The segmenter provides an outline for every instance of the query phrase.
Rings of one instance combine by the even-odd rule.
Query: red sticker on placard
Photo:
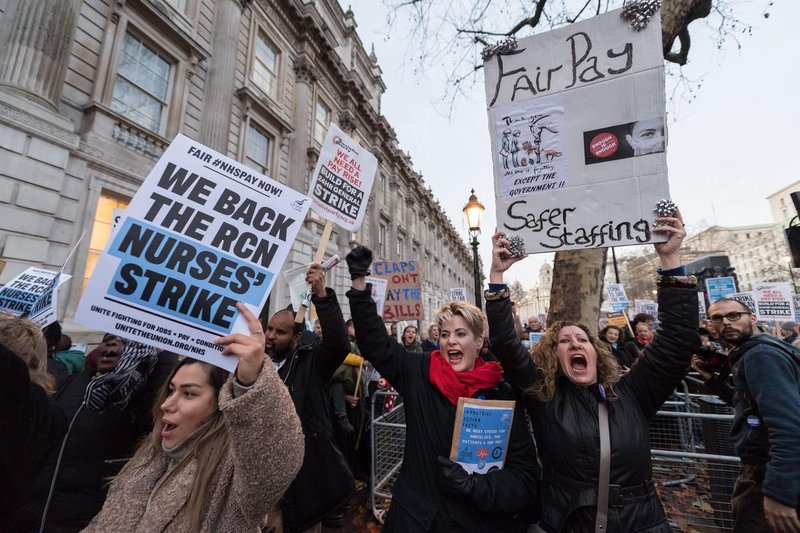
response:
[[[594,157],[603,158],[613,155],[617,150],[619,146],[619,142],[617,136],[609,132],[604,132],[596,135],[591,141],[589,147],[590,152]]]

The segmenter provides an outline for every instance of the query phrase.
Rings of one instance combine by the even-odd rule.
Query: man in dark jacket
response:
[[[305,457],[300,471],[282,499],[280,512],[283,529],[286,533],[304,531],[315,526],[324,518],[347,502],[355,491],[354,479],[341,453],[334,444],[330,419],[329,382],[335,370],[342,364],[350,350],[344,319],[335,294],[332,289],[325,287],[324,271],[317,263],[309,268],[306,280],[312,287],[312,297],[324,334],[322,340],[312,334],[303,335],[302,324],[295,323],[293,313],[288,310],[279,311],[272,316],[266,329],[266,349],[290,393],[301,421],[305,437]],[[276,513],[272,513],[267,526],[274,525]]]
[[[732,500],[734,519],[734,531],[751,533],[772,531],[799,532],[800,486],[800,386],[800,359],[791,346],[767,335],[755,334],[755,316],[742,302],[726,298],[713,303],[709,309],[710,319],[720,338],[732,346],[729,357],[736,392],[734,396],[735,414],[732,430],[736,451],[742,461],[741,473],[735,484]]]

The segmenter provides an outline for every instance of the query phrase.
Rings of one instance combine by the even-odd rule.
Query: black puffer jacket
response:
[[[649,430],[652,418],[680,381],[688,368],[691,355],[699,348],[697,299],[694,285],[685,278],[664,278],[659,281],[659,318],[661,322],[657,336],[646,348],[644,357],[614,386],[615,399],[609,402],[609,416],[611,447],[611,482],[608,532],[671,532],[660,502],[653,488]],[[560,377],[553,401],[542,402],[529,395],[524,395],[526,408],[531,419],[544,472],[543,481],[540,487],[542,526],[546,531],[593,531],[595,519],[600,450],[596,388],[575,385],[565,377]],[[539,378],[537,368],[518,338],[513,325],[510,300],[506,298],[487,303],[492,348],[503,366],[505,376],[523,395]]]
[[[350,350],[344,319],[335,294],[332,289],[327,289],[327,297],[312,296],[324,334],[322,341],[314,334],[304,335],[294,353],[290,355],[277,373],[288,388],[302,425],[305,438],[305,455],[301,469],[284,496],[282,506],[284,531],[290,532],[306,530],[348,501],[355,492],[354,478],[342,454],[334,443],[330,418],[329,382],[333,374],[345,359]]]
[[[538,470],[532,441],[527,431],[524,414],[519,403],[515,414],[504,468],[478,477],[478,486],[470,500],[446,496],[440,486],[440,469],[436,456],[449,456],[457,408],[429,381],[430,354],[408,352],[396,341],[387,335],[368,288],[365,292],[352,289],[347,293],[355,326],[357,341],[362,353],[403,397],[407,429],[403,462],[393,493],[393,498],[383,530],[387,532],[503,532],[527,529],[527,524],[516,524],[515,513],[529,508],[534,498]],[[502,381],[497,388],[477,392],[476,397],[487,399],[516,399],[510,386]]]

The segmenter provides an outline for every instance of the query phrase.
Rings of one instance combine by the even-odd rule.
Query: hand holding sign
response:
[[[652,228],[652,231],[666,235],[669,239],[665,242],[654,243],[654,247],[660,258],[662,269],[671,269],[676,268],[681,265],[679,254],[679,250],[683,241],[687,234],[681,214],[677,209],[672,217],[657,217],[656,222],[664,224]]]
[[[457,497],[467,499],[471,498],[475,490],[477,482],[476,475],[468,473],[460,464],[440,455],[437,459],[439,464],[441,473],[441,482],[442,488],[446,494]]]
[[[248,324],[250,335],[236,333],[215,339],[215,344],[224,346],[222,354],[227,356],[234,355],[239,359],[236,371],[236,377],[240,384],[250,387],[256,380],[264,363],[265,355],[265,337],[262,325],[257,317],[241,302],[237,302],[236,307]]]
[[[312,293],[318,297],[325,297],[327,293],[325,286],[325,271],[319,263],[313,263],[309,268],[305,279],[306,283],[311,287]]]

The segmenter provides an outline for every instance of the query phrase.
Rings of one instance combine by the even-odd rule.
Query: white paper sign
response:
[[[697,293],[698,299],[698,308],[699,316],[706,316],[707,313],[706,308],[705,293],[701,291]]]
[[[635,310],[636,314],[645,313],[650,315],[656,318],[658,317],[658,305],[656,301],[650,300],[641,300],[637,299],[635,302]]]
[[[310,264],[305,264],[291,269],[285,270],[283,274],[286,281],[289,287],[290,299],[293,309],[299,310],[305,298],[310,298],[310,287],[305,280]]]
[[[652,232],[657,201],[669,197],[666,161],[665,84],[660,18],[657,12],[643,31],[632,31],[618,10],[517,41],[517,48],[492,55],[484,64],[486,92],[499,228],[510,236],[521,236],[529,253],[614,246],[663,241],[665,237]]]
[[[754,293],[751,291],[742,292],[731,294],[728,297],[736,300],[744,304],[751,312],[756,313],[756,307],[754,297]]]
[[[364,216],[377,167],[377,159],[370,153],[332,123],[329,128],[313,173],[309,189],[309,196],[312,200],[311,209],[336,224],[353,232],[358,231]]]
[[[754,284],[752,293],[754,298],[756,309],[756,320],[787,320],[789,321],[794,320],[794,312],[791,287],[789,283],[783,282],[775,282],[773,283],[758,283]]]
[[[467,301],[466,288],[462,287],[456,288],[450,288],[449,291],[450,301]]]
[[[607,291],[613,311],[618,312],[626,309],[629,303],[625,290],[622,284],[618,284],[614,283],[607,286]]]
[[[382,311],[386,300],[386,294],[388,287],[388,280],[386,279],[369,276],[365,278],[367,283],[372,284],[372,298],[376,303],[376,312],[380,315],[382,315]]]
[[[248,333],[247,325],[234,305],[241,300],[257,315],[264,304],[302,223],[310,203],[307,197],[216,152],[182,135],[178,135],[161,157],[127,208],[126,214],[99,260],[78,307],[75,320],[85,325],[208,362],[229,370],[235,369],[236,358],[222,356],[220,347],[211,343],[216,337],[234,332]]]

